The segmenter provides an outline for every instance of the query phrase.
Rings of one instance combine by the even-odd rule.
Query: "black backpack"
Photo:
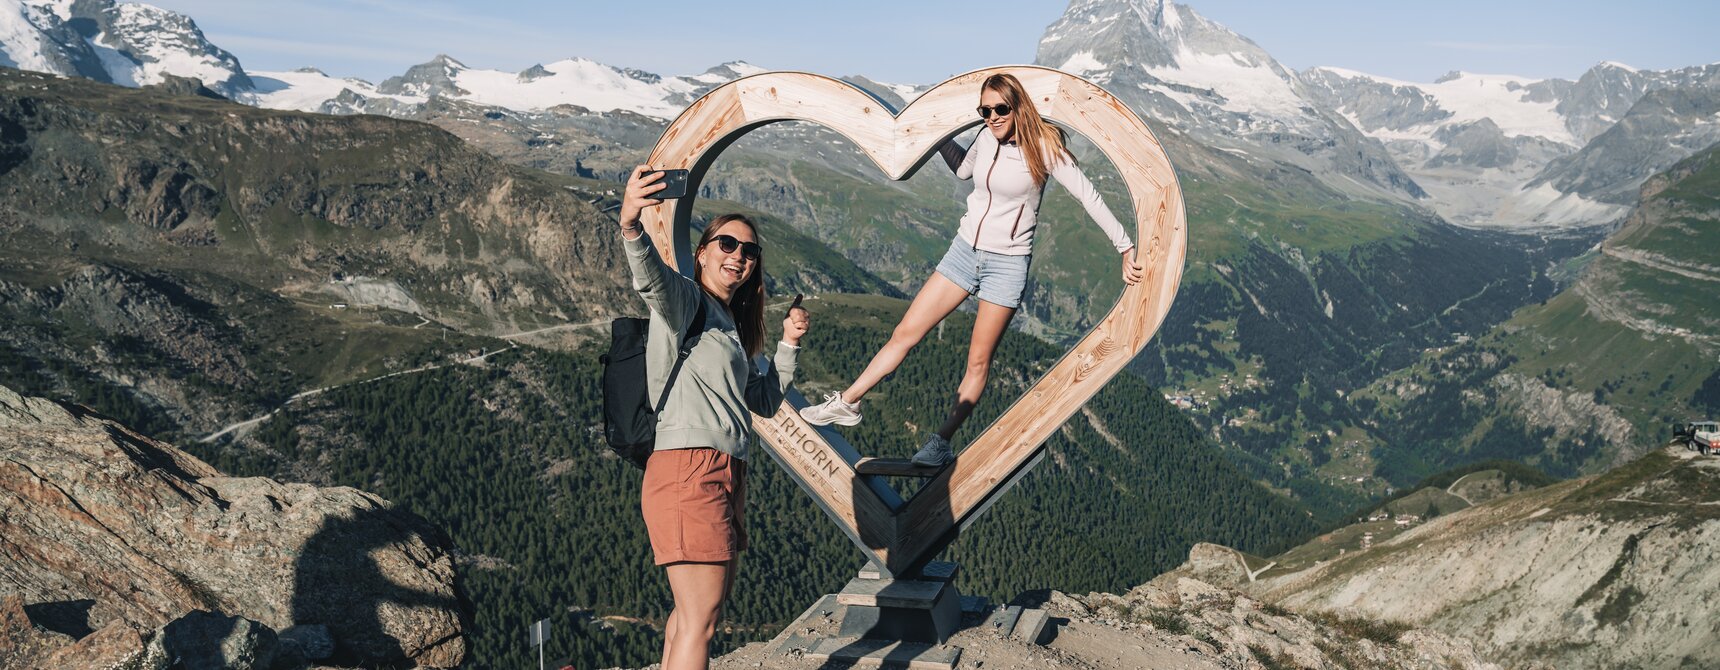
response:
[[[683,364],[697,340],[696,335],[704,331],[705,313],[705,300],[700,296],[698,309],[690,328],[682,336],[677,359],[666,380],[661,396],[653,403],[649,395],[646,364],[646,346],[650,321],[644,318],[624,317],[612,321],[612,340],[609,352],[599,357],[604,366],[603,381],[603,408],[606,438],[611,450],[624,460],[643,470],[654,449],[656,420]]]

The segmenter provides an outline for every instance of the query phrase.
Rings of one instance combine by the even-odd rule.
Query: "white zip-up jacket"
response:
[[[1031,253],[1044,187],[1035,185],[1019,145],[1001,143],[983,126],[973,144],[962,157],[959,145],[952,140],[939,150],[959,179],[975,181],[975,187],[967,201],[967,211],[961,219],[959,236],[974,248],[1006,255],[1027,255]],[[1108,237],[1121,254],[1134,246],[1124,228],[1106,206],[1088,178],[1065,156],[1051,165],[1050,176],[1070,192]]]

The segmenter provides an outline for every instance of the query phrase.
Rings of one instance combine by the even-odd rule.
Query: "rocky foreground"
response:
[[[79,407],[19,395],[0,386],[0,668],[164,668],[176,658],[182,667],[281,669],[314,665],[456,667],[464,660],[467,603],[457,587],[449,541],[426,523],[363,491],[227,477],[196,458]]]
[[[1460,495],[1476,503],[1391,535],[1371,546],[1339,548],[1373,525],[1340,529],[1278,556],[1263,559],[1212,544],[1195,545],[1186,564],[1124,594],[1067,595],[1054,592],[1039,601],[1053,618],[1056,637],[1043,645],[1030,644],[972,622],[948,642],[963,649],[960,668],[1513,668],[1527,670],[1574,668],[1720,668],[1720,622],[1713,603],[1720,601],[1720,458],[1668,446],[1600,475],[1523,491],[1480,476],[1465,477],[1438,495]],[[751,644],[718,661],[715,668],[829,668],[798,657],[792,643]],[[830,614],[814,612],[783,634],[822,635]]]
[[[1301,611],[1342,612],[1370,619],[1401,622],[1468,640],[1487,657],[1513,668],[1720,668],[1720,624],[1715,605],[1720,599],[1720,459],[1669,446],[1608,472],[1509,495],[1439,517],[1361,551],[1352,551],[1313,564],[1285,565],[1296,550],[1267,561],[1210,545],[1197,546],[1179,573],[1236,588],[1254,597]],[[1329,542],[1339,531],[1309,544]]]
[[[1481,657],[1469,643],[1443,634],[1351,617],[1317,614],[1307,616],[1195,579],[1170,573],[1122,594],[1095,593],[1081,596],[1053,592],[1037,597],[1023,596],[1023,602],[1043,608],[1050,617],[1050,631],[1040,645],[988,628],[982,616],[970,616],[948,644],[963,648],[958,667],[991,670],[1032,670],[1050,668],[1101,670],[1197,670],[1358,669],[1363,668],[1483,670],[1499,668]],[[846,666],[801,658],[801,650],[782,642],[792,633],[820,635],[837,626],[827,612],[813,611],[773,642],[751,644],[713,662],[715,670],[762,668],[778,670],[812,670]]]

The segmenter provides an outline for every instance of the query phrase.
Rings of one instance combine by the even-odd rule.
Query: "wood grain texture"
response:
[[[1021,469],[1033,463],[1045,440],[1143,348],[1167,315],[1181,280],[1187,236],[1182,194],[1169,158],[1144,122],[1111,94],[1079,77],[1039,66],[1006,66],[965,73],[937,85],[899,111],[846,82],[813,74],[786,72],[764,73],[726,83],[695,102],[666,129],[647,162],[653,167],[690,169],[688,193],[696,193],[707,169],[722,150],[750,130],[776,121],[795,120],[818,123],[850,139],[889,179],[904,180],[925,164],[945,140],[981,122],[974,113],[983,79],[998,72],[1016,75],[1044,117],[1088,139],[1114,164],[1126,184],[1135,211],[1133,236],[1146,276],[1141,284],[1126,288],[1115,307],[1012,406],[902,508],[893,510],[860,482],[853,463],[841,456],[787,404],[772,419],[755,418],[754,424],[764,444],[869,557],[895,574],[924,564]],[[690,262],[689,229],[693,197],[646,210],[642,219],[664,258],[680,268]]]

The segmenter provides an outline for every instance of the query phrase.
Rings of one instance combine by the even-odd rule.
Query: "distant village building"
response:
[[[1391,518],[1391,514],[1383,510],[1380,510],[1369,516],[1367,520],[1371,522],[1383,521]]]
[[[1418,515],[1408,514],[1397,515],[1395,519],[1396,526],[1406,527],[1418,524],[1422,521]]]
[[[1361,547],[1364,550],[1370,549],[1373,543],[1374,536],[1374,532],[1365,532],[1362,538]]]

